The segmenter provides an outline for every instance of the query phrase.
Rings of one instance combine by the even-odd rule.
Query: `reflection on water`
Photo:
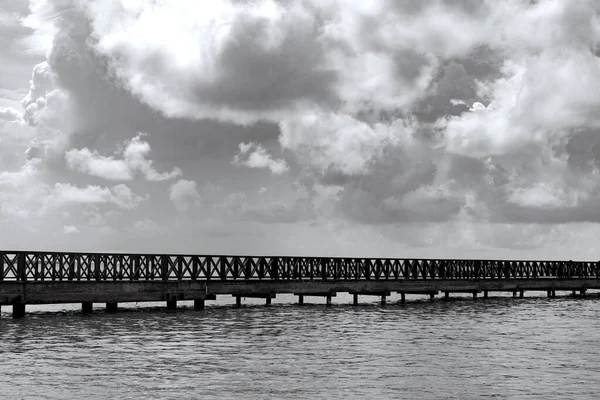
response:
[[[562,298],[490,299],[483,301],[415,302],[404,305],[391,304],[382,309],[372,303],[361,307],[338,304],[328,308],[321,304],[301,307],[286,303],[267,307],[257,305],[236,309],[229,307],[212,307],[200,312],[189,309],[171,312],[155,308],[136,308],[113,314],[84,315],[75,310],[59,312],[64,306],[41,307],[21,320],[12,320],[6,312],[0,322],[0,392],[5,399],[38,398],[62,399],[151,398],[275,398],[305,399],[388,398],[467,399],[484,397],[524,399],[579,398],[597,398],[600,373],[600,298]]]

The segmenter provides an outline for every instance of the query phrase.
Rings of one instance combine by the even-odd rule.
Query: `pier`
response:
[[[233,296],[237,307],[241,306],[241,298],[263,298],[268,306],[277,294],[289,293],[298,296],[298,304],[303,305],[306,297],[319,297],[329,306],[337,293],[349,293],[353,295],[353,303],[358,304],[359,296],[377,296],[383,306],[391,293],[399,293],[403,304],[406,294],[421,294],[433,299],[442,292],[445,301],[454,293],[468,293],[476,300],[480,294],[487,299],[489,292],[510,292],[515,297],[523,297],[525,291],[540,291],[553,298],[557,291],[565,291],[584,296],[588,290],[600,289],[600,261],[566,261],[423,259],[251,256],[125,254],[0,251],[0,305],[12,305],[13,317],[24,317],[27,304],[81,303],[83,313],[93,312],[93,303],[106,303],[106,312],[117,312],[119,303],[164,301],[167,309],[176,309],[178,301],[193,300],[195,309],[203,310],[206,301],[215,300],[217,295]]]

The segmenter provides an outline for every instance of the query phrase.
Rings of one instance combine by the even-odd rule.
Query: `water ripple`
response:
[[[533,299],[410,303],[404,306],[391,304],[384,309],[368,306],[355,308],[347,305],[297,307],[288,305],[234,309],[228,307],[210,308],[203,312],[142,309],[88,316],[72,311],[58,313],[36,312],[19,321],[4,317],[0,321],[0,394],[6,399],[105,399],[109,398],[130,399],[147,398],[202,399],[275,399],[416,398],[439,399],[459,398],[528,399],[596,398],[600,368],[600,348],[597,344],[600,330],[600,301],[587,299],[542,299]]]

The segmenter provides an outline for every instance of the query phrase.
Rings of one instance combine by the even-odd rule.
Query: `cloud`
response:
[[[113,204],[120,208],[127,209],[131,209],[136,207],[146,199],[133,193],[129,187],[123,184],[116,185],[110,188],[93,185],[88,185],[84,187],[78,187],[68,183],[56,183],[52,189],[47,199],[47,206],[52,207],[59,207],[69,205],[102,204]]]
[[[138,235],[151,236],[159,234],[164,234],[168,232],[156,222],[149,218],[144,219],[136,221],[133,226],[133,232]]]
[[[285,160],[281,159],[273,159],[271,155],[258,143],[251,142],[249,143],[239,143],[239,153],[234,158],[231,164],[238,166],[243,166],[251,168],[267,168],[274,174],[279,175],[287,172],[289,168]]]
[[[158,4],[151,6],[142,2],[136,5],[121,3],[85,5],[82,10],[90,20],[93,34],[97,39],[94,50],[108,57],[115,72],[127,82],[133,93],[140,97],[148,104],[168,116],[202,118],[218,116],[224,120],[233,120],[244,123],[264,118],[273,119],[289,108],[297,108],[303,103],[328,100],[331,96],[329,88],[335,77],[323,64],[323,51],[318,44],[319,21],[315,14],[298,3],[286,5],[273,1],[260,1],[248,7],[236,2],[220,1],[208,7],[196,5]],[[157,20],[166,28],[159,35],[155,28]],[[181,48],[181,44],[191,42],[198,46]],[[135,43],[141,37],[146,44],[142,48]]]
[[[389,146],[395,146],[410,140],[411,128],[401,120],[397,120],[390,124],[377,123],[372,125],[358,120],[350,115],[344,115],[318,112],[311,114],[307,114],[285,120],[280,124],[281,130],[280,143],[284,149],[290,150],[304,162],[322,173],[330,169],[348,175],[364,174],[368,172],[372,163],[382,156],[384,149]]]
[[[11,122],[13,121],[17,121],[22,118],[21,117],[21,113],[16,110],[16,109],[8,107],[0,107],[0,121],[7,121]]]
[[[169,173],[160,173],[155,170],[152,165],[152,161],[146,158],[152,149],[146,141],[141,140],[142,135],[141,133],[126,143],[125,149],[122,152],[123,159],[116,159],[111,156],[102,156],[96,151],[92,152],[88,148],[78,149],[71,149],[65,153],[65,159],[69,168],[75,171],[109,180],[133,180],[135,172],[141,172],[147,181],[160,181],[169,180],[181,175],[182,171],[176,167]]]
[[[459,1],[427,0],[417,2],[310,0],[300,2],[223,0],[207,6],[172,2],[34,1],[30,15],[24,19],[25,29],[34,32],[25,43],[47,59],[35,65],[21,111],[0,109],[0,176],[2,221],[44,215],[45,222],[55,218],[50,210],[73,208],[70,222],[56,221],[56,231],[69,224],[84,231],[90,215],[77,215],[77,209],[94,205],[102,217],[111,208],[124,213],[111,222],[127,233],[136,221],[146,221],[148,211],[164,230],[171,225],[153,215],[187,212],[175,220],[192,225],[210,217],[214,224],[229,222],[242,232],[260,232],[269,237],[268,224],[280,224],[290,237],[311,240],[315,233],[307,224],[358,233],[336,233],[346,250],[374,235],[395,250],[398,242],[416,247],[440,243],[472,250],[490,247],[535,248],[546,240],[563,242],[575,239],[556,226],[598,222],[600,193],[600,122],[598,118],[600,70],[600,6],[595,0],[583,0],[573,4],[558,0]],[[252,174],[242,180],[232,165],[268,169],[274,174]],[[180,178],[165,195],[147,182]],[[129,186],[91,185],[90,175]],[[219,183],[220,189],[207,194],[195,184]],[[136,132],[148,132],[151,145]],[[158,172],[165,166],[178,165],[170,172]],[[184,225],[181,232],[198,233]],[[115,153],[114,143],[125,143]]]
[[[70,234],[75,234],[80,232],[78,228],[74,226],[70,225],[65,225],[63,228],[63,233],[67,235]]]
[[[65,157],[68,167],[72,170],[109,180],[133,180],[133,173],[125,161],[121,160],[117,160],[112,157],[104,157],[97,152],[93,152],[86,148],[81,149],[71,149],[65,153]]]
[[[242,212],[243,217],[248,219],[257,221],[265,224],[282,223],[295,223],[301,221],[311,220],[315,216],[313,206],[308,199],[296,199],[291,205],[281,202],[262,203],[255,206],[246,206]]]
[[[196,182],[183,179],[181,179],[170,186],[169,193],[169,198],[173,203],[177,211],[182,212],[188,211],[192,207],[197,207],[201,205],[201,198],[198,192]]]

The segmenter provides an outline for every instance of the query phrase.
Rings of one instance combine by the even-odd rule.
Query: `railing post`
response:
[[[320,260],[321,276],[322,280],[327,280],[327,263],[326,259],[322,258]]]
[[[278,280],[279,278],[279,265],[278,261],[279,261],[278,257],[274,257],[272,258],[271,267],[271,279],[274,280]]]
[[[225,259],[225,257],[220,257],[219,259],[220,267],[219,274],[222,281],[226,280],[227,274]]]
[[[167,281],[169,278],[169,257],[165,255],[161,255],[161,277],[163,281]]]
[[[293,274],[292,279],[295,280],[300,280],[299,267],[299,262],[300,262],[298,258],[295,258],[291,261],[293,265],[292,270],[293,268]]]
[[[139,280],[140,276],[140,272],[141,256],[137,255],[139,256],[135,256],[134,263],[134,268],[133,274],[130,275],[130,280],[135,280],[135,281]]]
[[[73,281],[75,278],[75,259],[74,255],[69,255],[68,258],[68,269],[69,267],[68,279],[69,281]]]
[[[192,280],[197,280],[198,274],[198,261],[199,261],[197,256],[193,256],[192,259]]]
[[[4,252],[0,252],[0,281],[1,283],[4,279],[5,273],[5,269],[4,264],[5,254]]]
[[[95,254],[94,258],[94,262],[95,280],[97,281],[101,281],[101,276],[100,261],[101,259],[99,254]]]
[[[26,267],[26,253],[22,252],[18,254],[17,263],[17,280],[22,282],[26,282],[27,280]]]

